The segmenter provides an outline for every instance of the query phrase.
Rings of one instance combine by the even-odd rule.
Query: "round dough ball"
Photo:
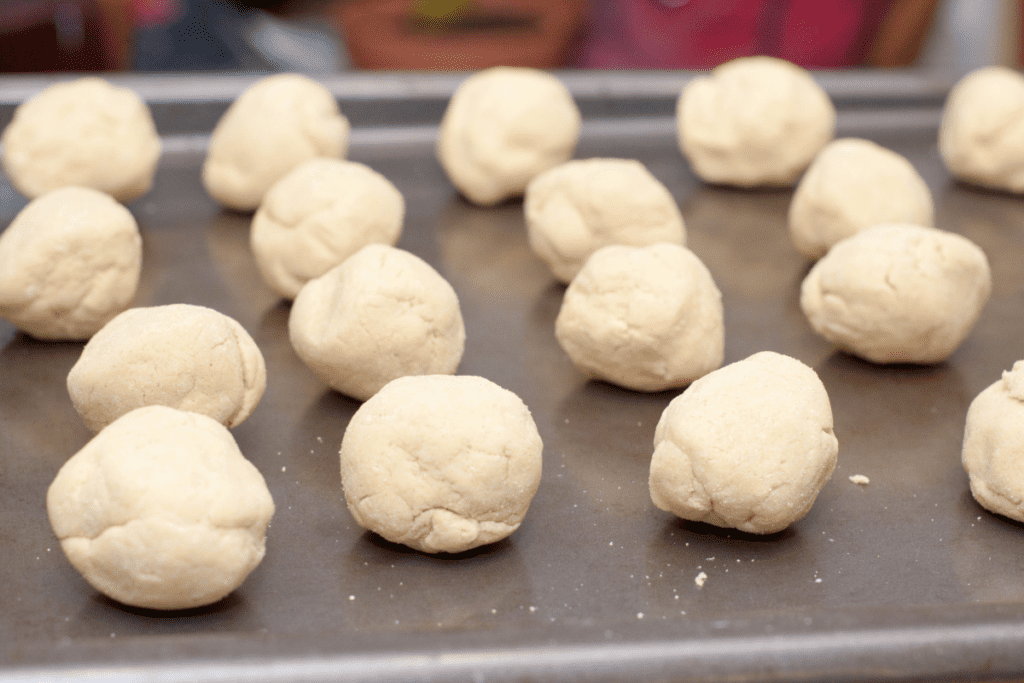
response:
[[[677,121],[680,148],[698,176],[705,181],[743,187],[792,185],[818,152],[834,135],[836,114],[830,98],[805,70],[783,60],[760,56],[735,59],[714,69],[709,77],[694,78],[683,90],[677,105]]]
[[[527,406],[515,394],[481,377],[436,375],[395,379],[357,410],[344,433],[340,454],[342,483],[348,507],[358,524],[392,541],[429,553],[460,552],[505,538],[518,528],[539,485],[542,465],[542,441]]]
[[[124,415],[99,433],[62,467],[48,490],[47,505],[50,521],[67,558],[94,589],[126,605],[163,610],[192,608],[216,602],[238,587],[264,557],[266,529],[275,509],[262,475],[243,457],[229,431],[210,417],[162,406],[148,406]]]
[[[644,391],[657,391],[684,386],[721,366],[724,353],[724,327],[721,295],[708,270],[696,255],[684,247],[674,244],[660,243],[644,247],[610,245],[595,252],[567,288],[556,322],[555,332],[559,343],[579,369],[586,374],[627,388]]]
[[[150,190],[161,151],[161,143],[148,107],[132,90],[116,87],[98,77],[89,77],[52,85],[19,106],[2,136],[3,164],[15,188],[30,199],[56,189],[69,186],[89,187],[107,193],[122,202],[131,201]]]
[[[293,299],[306,282],[322,275],[369,243],[394,245],[400,237],[405,209],[403,196],[386,178],[363,164],[335,159],[318,158],[303,163],[275,184],[266,195],[252,222],[250,237],[257,264],[266,283],[282,296]]]
[[[810,270],[801,287],[801,308],[815,331],[844,350],[874,363],[937,363],[947,358],[969,334],[991,292],[991,275],[987,259],[981,249],[962,236],[928,227],[909,225],[877,225],[839,242]]]
[[[667,406],[657,426],[650,472],[650,494],[656,507],[686,519],[763,535],[781,531],[808,513],[822,487],[829,480],[836,464],[838,449],[828,395],[816,373],[798,360],[772,352],[761,352],[715,371],[698,380]]]
[[[1020,429],[1024,421],[1024,361],[1017,361],[1010,372],[1004,372],[1002,378],[981,392],[971,404],[967,415],[961,462],[969,476],[971,491],[977,502],[990,511],[1024,523],[1024,432]]]
[[[334,96],[319,83],[299,74],[279,74],[264,78],[246,90],[227,110],[217,124],[211,136],[207,155],[202,171],[202,181],[208,193],[222,205],[240,211],[256,210],[270,187],[299,164],[317,157],[342,158],[347,154],[349,123],[340,112]]]
[[[113,319],[91,338],[67,377],[67,388],[75,408],[91,430],[98,431],[122,415],[147,405],[162,405],[206,415],[229,427],[237,426],[249,416],[261,399],[266,385],[266,371],[263,356],[251,337],[238,322],[212,309],[193,305],[176,304],[154,307],[129,309]]]
[[[464,351],[465,330],[457,296],[451,286],[430,265],[411,253],[385,245],[373,244],[365,247],[340,265],[306,284],[295,299],[289,319],[289,336],[297,355],[322,380],[341,393],[365,402],[391,380],[408,375],[453,374]]]
[[[959,179],[985,187],[1024,194],[1024,76],[1006,67],[990,66],[970,73],[958,82],[950,92],[943,112],[939,133],[939,151],[948,171]]]
[[[30,202],[0,235],[0,315],[26,333],[43,340],[68,340],[87,339],[111,319],[129,306],[135,295],[141,271],[141,237],[134,219],[127,209],[102,192],[86,188],[68,187],[52,191]]]
[[[867,228],[884,223],[906,223],[930,226],[934,225],[934,208],[931,194],[924,180],[905,157],[867,140],[848,138],[832,141],[816,157],[796,188],[789,210],[789,227],[794,244],[800,253],[810,258],[820,258],[837,242]]]
[[[542,71],[526,68],[494,67],[476,73],[463,82],[452,97],[441,122],[437,144],[438,160],[451,181],[463,195],[476,204],[488,206],[523,193],[529,181],[541,172],[567,160],[572,156],[580,132],[581,116],[568,90],[555,76]]]
[[[672,194],[636,160],[598,158],[570,161],[543,172],[530,182],[525,192],[524,207],[530,247],[551,269],[556,278],[566,283],[573,279],[589,256],[600,247],[612,244],[643,246],[660,242],[685,244],[685,230],[682,216]]]

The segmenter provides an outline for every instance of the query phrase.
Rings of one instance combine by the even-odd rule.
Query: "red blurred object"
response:
[[[101,12],[95,0],[8,0],[0,4],[0,72],[97,71],[116,67],[108,57],[104,44],[104,24]]]

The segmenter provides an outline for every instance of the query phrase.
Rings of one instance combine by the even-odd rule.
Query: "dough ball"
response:
[[[724,352],[724,328],[721,295],[708,270],[696,255],[684,247],[675,244],[662,243],[644,247],[613,245],[601,248],[593,254],[567,289],[556,322],[555,332],[559,343],[579,369],[586,374],[627,388],[644,391],[658,391],[687,385],[721,366]]]
[[[580,131],[581,117],[570,93],[556,77],[543,71],[526,68],[495,67],[478,72],[464,81],[452,97],[441,122],[437,144],[438,159],[450,180],[463,195],[476,204],[488,206],[523,193],[529,181],[541,172],[567,160],[572,156]]]
[[[980,393],[971,404],[967,415],[962,454],[963,465],[968,475],[973,496],[986,509],[1024,523],[1024,432],[1020,429],[1024,421],[1024,361],[1017,361],[1010,372],[1004,372],[1002,378]]]
[[[383,176],[363,164],[335,159],[317,158],[301,164],[274,185],[266,195],[252,222],[251,245],[262,276],[269,286],[284,297],[293,299],[308,280],[321,276],[367,244],[374,243],[394,245],[400,237],[404,215],[404,200],[400,192]]]
[[[91,430],[98,431],[122,415],[147,405],[162,405],[206,415],[229,427],[237,426],[249,416],[261,399],[266,385],[266,372],[263,356],[253,340],[238,322],[214,310],[196,305],[176,304],[154,307],[129,309],[113,319],[91,338],[67,377],[67,387],[74,407]]]
[[[202,173],[203,184],[210,195],[224,206],[241,211],[257,209],[270,187],[301,163],[317,157],[342,158],[347,153],[349,122],[340,112],[334,96],[319,83],[299,74],[278,74],[260,80],[244,92],[226,111],[213,131]]]
[[[676,107],[680,148],[695,172],[703,181],[744,187],[792,185],[818,152],[834,135],[836,114],[830,98],[805,70],[783,60],[767,57],[743,57],[726,63],[713,70],[710,76],[694,78],[684,89]]]
[[[989,66],[968,74],[955,85],[948,97],[943,113],[939,133],[939,151],[948,171],[959,179],[989,188],[1024,193],[1024,76],[1006,67]]]
[[[909,225],[877,225],[839,242],[813,267],[801,285],[801,308],[815,331],[844,350],[875,363],[938,363],[948,357],[968,335],[992,291],[989,264],[982,250],[962,236],[928,227]]]
[[[505,538],[518,528],[539,485],[542,465],[542,441],[527,406],[514,394],[481,377],[436,375],[395,379],[359,408],[346,429],[340,452],[342,482],[347,505],[359,525],[395,542],[429,553],[460,552]]]
[[[789,226],[793,241],[799,252],[810,258],[820,258],[837,242],[867,228],[884,223],[907,223],[930,226],[934,224],[934,209],[931,194],[925,182],[908,160],[896,153],[867,140],[847,138],[830,142],[816,157],[796,188],[789,210]]]
[[[622,159],[591,159],[570,161],[543,172],[531,181],[526,189],[524,205],[529,241],[533,250],[551,269],[556,278],[567,284],[574,277],[588,257],[599,248],[611,244],[642,246],[659,242],[685,244],[685,228],[678,206],[669,191],[638,161]]]
[[[135,220],[127,209],[102,192],[86,188],[68,187],[52,191],[30,202],[0,235],[0,315],[26,333],[43,340],[66,340],[87,339],[111,319],[129,306],[135,295],[141,271],[141,238]]]
[[[390,381],[408,375],[453,374],[464,351],[465,331],[458,300],[454,290],[430,265],[411,253],[385,245],[373,244],[365,247],[340,265],[306,284],[295,299],[289,319],[289,331],[291,342],[298,356],[319,378],[341,393],[360,400],[367,400]]]
[[[779,532],[806,515],[835,468],[838,449],[828,394],[815,372],[798,360],[772,352],[761,352],[715,371],[698,380],[667,406],[657,426],[650,472],[650,496],[657,507],[685,519],[762,534]]]
[[[68,559],[94,589],[126,605],[164,610],[192,608],[216,602],[238,587],[264,557],[266,529],[275,509],[262,475],[243,456],[228,430],[210,417],[162,406],[148,406],[124,415],[100,432],[62,467],[48,490],[47,505],[50,521]]]

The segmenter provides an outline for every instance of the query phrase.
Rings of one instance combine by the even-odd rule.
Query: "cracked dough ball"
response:
[[[990,511],[1024,523],[1024,432],[1020,429],[1024,421],[1024,361],[1017,361],[1010,372],[1004,372],[1002,378],[981,392],[971,404],[967,415],[961,462],[969,476],[971,491],[977,502]]]
[[[743,187],[792,185],[818,152],[834,135],[836,114],[830,98],[805,70],[783,60],[760,56],[735,59],[714,69],[709,77],[700,77],[688,82],[677,103],[677,121],[680,149],[698,176],[705,181]]]
[[[836,464],[838,449],[828,395],[816,373],[798,360],[772,352],[761,352],[715,371],[698,380],[666,407],[656,428],[650,472],[651,501],[659,508],[685,519],[761,534],[776,533],[802,518],[809,511],[822,487],[829,480]]]
[[[388,384],[358,409],[346,429],[340,452],[342,485],[348,506],[359,525],[395,542],[429,553],[457,553],[507,537],[518,528],[539,485],[542,465],[542,441],[527,406],[513,393],[481,377],[436,375],[400,378]]]
[[[108,194],[121,202],[129,202],[150,190],[161,152],[161,143],[148,107],[132,90],[115,87],[100,78],[88,77],[52,85],[19,106],[2,136],[3,164],[15,188],[29,198],[35,198],[49,191],[68,186],[90,187]]]
[[[581,117],[569,91],[555,76],[542,71],[526,68],[494,67],[476,73],[463,82],[452,97],[441,122],[437,144],[438,160],[451,181],[462,194],[475,204],[489,206],[523,193],[529,181],[541,172],[567,160],[572,156],[580,131]]]
[[[627,388],[644,391],[658,391],[687,385],[722,365],[724,350],[724,327],[721,295],[711,275],[699,258],[686,248],[675,244],[661,243],[645,247],[614,245],[601,248],[593,254],[566,290],[556,324],[556,338],[576,366],[586,374]]]
[[[660,242],[685,244],[685,228],[678,206],[669,191],[637,160],[600,158],[570,161],[543,172],[530,182],[525,192],[524,207],[530,247],[551,269],[556,278],[565,283],[573,279],[589,256],[600,247],[612,244],[643,246]]]
[[[373,244],[365,247],[340,265],[306,284],[295,299],[289,319],[289,331],[291,342],[298,356],[319,378],[341,393],[365,401],[392,380],[408,375],[453,374],[464,351],[465,330],[457,296],[447,281],[422,259],[408,252],[385,245]]]
[[[266,372],[263,356],[251,337],[238,322],[212,309],[193,305],[176,304],[154,307],[129,309],[113,319],[91,338],[67,377],[67,387],[74,407],[91,430],[98,431],[122,415],[147,405],[163,405],[207,415],[228,427],[237,426],[249,416],[261,399],[266,385]]]
[[[403,196],[386,178],[363,164],[341,160],[320,158],[304,162],[275,184],[266,195],[252,222],[250,237],[257,264],[266,283],[282,296],[293,299],[306,282],[322,275],[369,243],[395,245],[401,234],[405,208]]]
[[[928,227],[911,225],[876,225],[838,243],[810,270],[801,287],[801,306],[814,331],[844,350],[874,363],[938,363],[950,356],[970,332],[991,292],[991,277],[987,258],[980,248],[962,236]]]
[[[274,511],[273,500],[259,471],[243,457],[229,431],[210,417],[162,406],[148,406],[124,415],[100,432],[62,467],[47,492],[49,520],[67,558],[93,588],[128,606],[167,610],[191,608],[214,603],[236,589],[264,557],[266,529]]]
[[[132,214],[106,194],[89,188],[69,187],[52,191],[30,202],[0,235],[0,315],[28,334],[43,340],[86,340],[112,318],[129,306],[135,295],[140,276],[142,255],[141,237]]]
[[[989,66],[968,74],[955,85],[948,97],[943,113],[939,133],[939,151],[948,171],[957,178],[985,187],[1024,194],[1024,76],[1006,67]]]
[[[816,157],[796,188],[789,210],[789,227],[794,244],[800,253],[810,258],[820,258],[837,242],[867,228],[883,223],[907,223],[930,226],[934,224],[934,209],[931,194],[924,180],[905,157],[867,140],[848,138],[832,141]]]
[[[222,205],[240,211],[250,211],[258,207],[271,186],[301,163],[317,157],[342,158],[347,154],[349,125],[331,92],[315,81],[297,74],[278,74],[260,80],[244,92],[227,110],[217,124],[211,136],[207,155],[202,171],[202,179],[207,192]]]

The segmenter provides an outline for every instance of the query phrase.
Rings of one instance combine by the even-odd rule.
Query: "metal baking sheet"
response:
[[[966,235],[984,248],[993,269],[994,292],[973,333],[948,361],[934,366],[879,367],[842,354],[812,333],[798,306],[798,287],[809,266],[789,242],[786,217],[791,191],[742,191],[702,184],[690,173],[676,146],[671,106],[686,74],[578,74],[567,77],[587,116],[577,156],[637,157],[670,189],[683,210],[690,248],[706,262],[724,295],[727,363],[766,349],[794,356],[816,369],[830,394],[840,447],[838,468],[808,516],[780,534],[762,537],[681,521],[652,507],[646,485],[655,423],[676,392],[641,394],[582,379],[554,339],[553,324],[564,291],[527,247],[520,201],[488,209],[471,206],[454,192],[433,157],[433,127],[457,76],[356,76],[328,82],[356,123],[350,157],[385,173],[406,196],[407,214],[400,246],[426,259],[448,279],[459,295],[468,335],[461,373],[482,375],[519,394],[532,410],[544,442],[544,479],[522,527],[507,540],[458,556],[430,556],[390,544],[356,526],[343,504],[336,451],[357,403],[325,388],[298,360],[286,337],[289,308],[262,283],[247,246],[250,216],[221,210],[203,191],[198,175],[208,128],[252,76],[126,78],[152,102],[166,147],[153,191],[130,205],[145,240],[143,275],[135,306],[185,302],[210,306],[238,320],[257,341],[267,361],[268,390],[253,416],[233,432],[243,452],[263,472],[277,505],[264,561],[235,593],[208,608],[166,613],[123,607],[92,590],[65,560],[47,522],[44,493],[61,465],[91,437],[66,396],[65,379],[83,345],[37,342],[0,323],[0,682],[84,678],[212,681],[769,680],[999,680],[1024,675],[1024,527],[986,512],[973,501],[959,460],[965,414],[972,398],[1024,355],[1024,199],[955,184],[941,168],[934,138],[946,82],[857,72],[822,76],[840,106],[840,134],[869,137],[909,157],[934,192],[939,227]],[[9,119],[11,104],[47,81],[15,78],[0,82],[0,118]],[[0,225],[6,225],[24,203],[5,182],[0,185]],[[870,477],[867,487],[849,482],[853,473]]]

